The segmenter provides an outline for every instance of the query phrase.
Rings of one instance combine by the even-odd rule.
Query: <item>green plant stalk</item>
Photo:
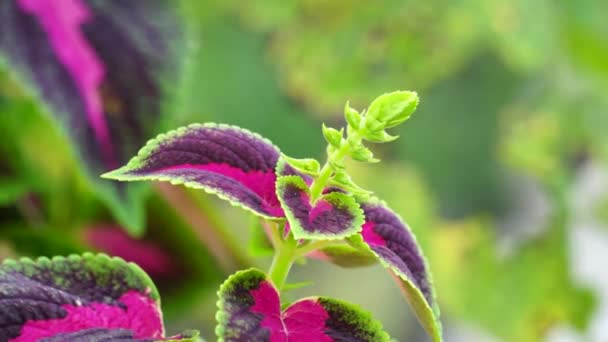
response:
[[[290,270],[296,258],[297,243],[290,233],[286,240],[276,247],[272,263],[268,273],[271,280],[277,289],[280,291],[284,285]]]
[[[303,257],[307,254],[314,251],[325,248],[337,245],[343,244],[344,243],[340,240],[322,240],[318,241],[315,241],[300,247],[296,250],[296,258]]]
[[[355,130],[354,130],[347,134],[347,138],[342,140],[339,148],[328,156],[327,160],[320,172],[318,177],[314,180],[310,188],[310,192],[313,203],[321,196],[322,192],[329,180],[333,171],[330,161],[334,161],[341,162],[346,156],[349,151],[350,153],[350,142],[352,141],[361,140],[361,135]]]

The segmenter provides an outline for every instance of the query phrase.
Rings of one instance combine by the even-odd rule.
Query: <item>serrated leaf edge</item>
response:
[[[129,175],[128,172],[134,170],[138,167],[142,166],[143,160],[164,141],[180,136],[190,129],[210,128],[231,129],[235,129],[250,135],[267,143],[275,149],[280,157],[280,150],[269,140],[256,133],[240,127],[226,124],[208,123],[203,124],[195,123],[164,133],[159,134],[154,138],[149,140],[144,147],[139,150],[138,154],[129,161],[125,166],[100,176],[103,178],[129,182],[138,181],[142,181],[146,180],[168,182],[173,185],[183,185],[189,188],[202,190],[209,194],[215,195],[228,202],[233,206],[246,210],[260,217],[270,220],[280,220],[284,218],[272,216],[257,211],[249,207],[223,191],[202,185],[196,182],[182,179],[178,177],[174,177],[159,175],[149,175],[143,176]]]
[[[288,176],[282,176],[277,178],[276,187],[276,192],[286,217],[290,225],[290,229],[295,239],[324,240],[339,240],[356,234],[361,231],[365,219],[363,211],[354,197],[338,192],[333,192],[322,196],[321,199],[342,198],[342,202],[347,205],[354,217],[353,222],[350,227],[339,234],[311,233],[305,231],[293,214],[290,208],[283,204],[280,192],[283,184],[291,182],[309,194],[309,189],[305,182],[301,177],[294,175]]]

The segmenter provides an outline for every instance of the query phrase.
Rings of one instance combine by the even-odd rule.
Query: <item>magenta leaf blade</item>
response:
[[[204,190],[265,218],[280,218],[284,216],[275,194],[275,176],[274,171],[279,155],[279,150],[271,142],[252,132],[233,126],[209,123],[204,125],[195,124],[162,134],[150,141],[127,165],[103,176],[107,178],[128,181],[151,180],[168,181],[174,184],[183,184],[188,187]]]
[[[147,275],[137,266],[117,258],[111,258],[102,254],[95,255],[89,253],[77,256],[32,259],[6,260],[0,267],[0,341],[18,342],[35,341],[72,341],[80,339],[90,341],[128,340],[141,341],[163,340],[164,331],[157,290]]]
[[[353,235],[360,231],[364,220],[362,211],[355,199],[348,194],[336,191],[324,193],[313,205],[310,196],[308,186],[303,178],[295,175],[278,177],[276,188],[278,197],[289,223],[295,239],[339,239]]]
[[[413,234],[399,216],[381,202],[378,201],[362,204],[362,208],[365,214],[365,223],[360,238],[354,238],[355,244],[364,243],[395,276],[405,296],[425,329],[432,336],[434,341],[442,341],[441,323],[439,319],[439,310],[435,297],[428,265]]]
[[[255,268],[235,273],[220,288],[219,295],[216,333],[221,341],[332,341],[388,341],[389,337],[382,329],[382,325],[356,306],[338,300],[322,297],[312,297],[299,300],[282,311],[279,294],[265,274]]]

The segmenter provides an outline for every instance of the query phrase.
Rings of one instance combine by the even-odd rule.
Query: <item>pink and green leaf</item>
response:
[[[382,264],[390,270],[398,282],[404,294],[424,328],[432,337],[434,341],[442,341],[442,329],[439,317],[439,310],[436,300],[428,265],[414,236],[407,226],[398,215],[379,201],[363,203],[361,206],[365,214],[365,222],[361,234],[350,239],[354,246],[366,246],[378,257]]]
[[[8,69],[15,72],[16,76],[44,106],[74,143],[75,148],[94,181],[100,187],[103,198],[110,201],[111,208],[117,211],[117,217],[135,229],[142,225],[142,215],[135,208],[138,195],[128,194],[120,186],[99,180],[98,175],[114,168],[127,161],[147,137],[157,132],[162,116],[162,108],[167,97],[166,84],[175,80],[181,31],[179,19],[171,6],[166,2],[154,0],[125,2],[118,0],[46,0],[5,0],[0,3],[0,57],[4,57]]]
[[[151,341],[164,340],[164,331],[158,293],[153,283],[145,273],[134,264],[100,254],[96,255],[89,253],[77,256],[32,259],[6,260],[0,267],[0,341],[16,342],[37,341],[73,341],[78,339],[90,341],[107,341],[111,338],[138,341]]]
[[[215,124],[195,124],[162,134],[152,140],[124,167],[104,175],[103,177],[125,181],[137,181],[146,180],[167,181],[173,184],[180,184],[215,194],[233,204],[244,208],[262,217],[274,219],[283,217],[283,212],[275,194],[275,167],[280,154],[278,149],[269,141],[254,133],[234,126]]]
[[[363,212],[354,198],[350,195],[337,191],[324,193],[315,203],[311,203],[309,188],[304,179],[295,175],[279,177],[276,184],[277,195],[294,236],[297,239],[325,239],[332,240],[345,238],[361,231],[364,219]]]
[[[382,324],[356,306],[334,299],[322,297],[312,297],[298,300],[282,311],[279,293],[264,273],[255,269],[236,272],[220,287],[218,304],[219,310],[216,316],[218,323],[216,333],[220,341],[363,341],[389,341],[389,336],[382,329]]]

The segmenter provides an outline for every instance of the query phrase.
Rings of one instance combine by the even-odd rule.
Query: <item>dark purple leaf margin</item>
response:
[[[17,342],[42,341],[72,341],[76,340],[103,341],[120,339],[138,341],[158,341],[165,340],[158,293],[150,278],[137,266],[117,258],[111,258],[106,255],[87,253],[65,257],[11,260],[4,261],[0,267],[0,341]],[[197,333],[191,332],[183,335],[185,341],[195,340]]]
[[[219,341],[317,341],[321,342],[342,341],[390,341],[389,336],[383,331],[381,323],[356,306],[339,300],[323,297],[312,297],[298,300],[282,311],[279,293],[265,274],[261,271],[253,269],[236,272],[220,287],[219,294],[216,332]]]

